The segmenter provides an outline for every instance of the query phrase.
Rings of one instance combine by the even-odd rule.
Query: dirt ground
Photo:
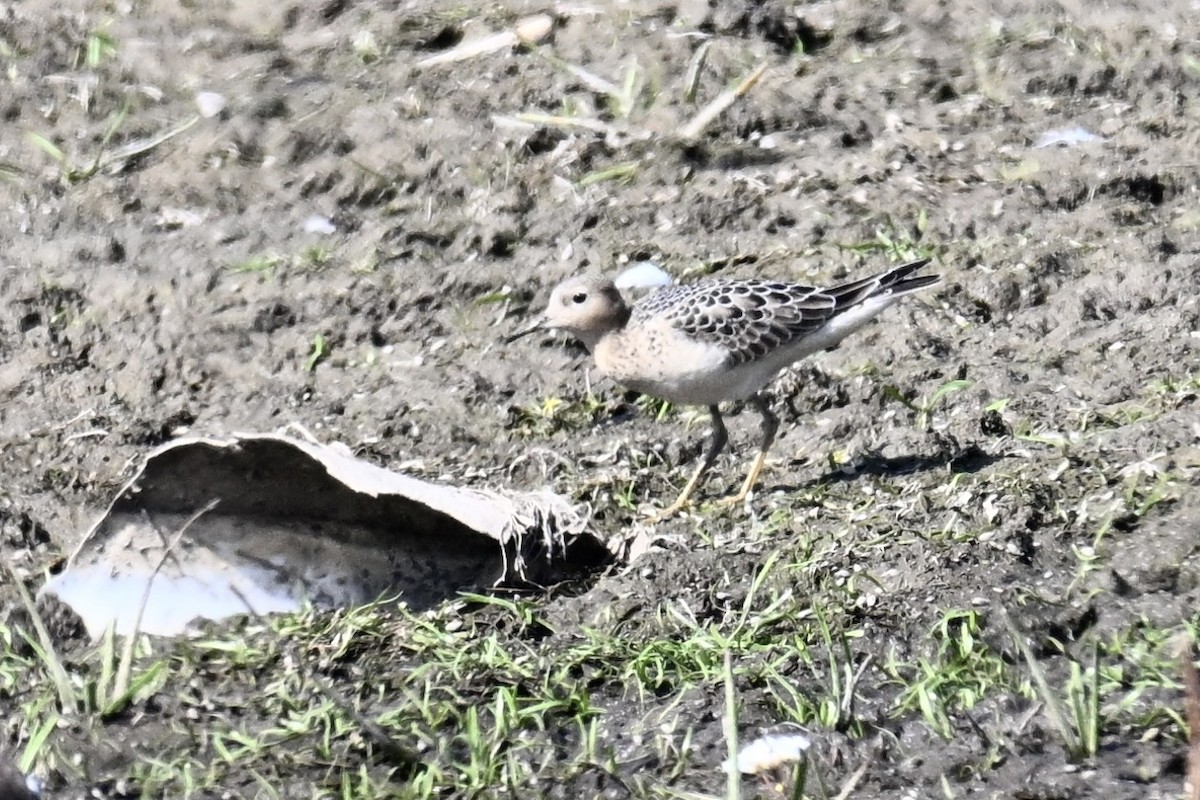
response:
[[[0,544],[5,562],[34,590],[61,561],[144,452],[176,435],[273,430],[294,421],[387,467],[479,487],[550,488],[590,505],[597,534],[623,538],[636,526],[635,506],[669,503],[701,451],[707,420],[681,408],[664,413],[595,375],[580,348],[550,334],[503,345],[565,276],[653,259],[682,281],[706,273],[826,283],[927,253],[945,283],[894,308],[842,347],[785,373],[776,390],[783,431],[749,511],[700,510],[654,527],[655,547],[639,561],[533,602],[552,634],[510,633],[547,659],[597,626],[637,641],[678,638],[677,615],[712,621],[740,615],[753,579],[773,557],[797,566],[783,577],[795,608],[833,608],[856,682],[853,711],[831,726],[787,717],[750,678],[739,677],[741,737],[804,722],[831,790],[852,797],[1167,798],[1182,792],[1186,732],[1169,639],[1196,626],[1200,375],[1200,56],[1193,3],[825,2],[420,3],[186,4],[136,0],[101,5],[27,0],[0,7]],[[475,796],[725,796],[722,680],[645,696],[593,679],[611,771],[498,786]],[[197,672],[134,712],[98,723],[61,722],[40,763],[50,797],[182,796],[144,794],[137,765],[186,740],[155,734]],[[1022,684],[945,703],[945,728],[929,705],[902,700],[923,663],[946,665],[946,644],[977,637]],[[1074,754],[1005,618],[1011,618],[1054,689],[1080,674],[1102,677],[1097,747]],[[381,770],[379,753],[361,745],[273,784],[283,796],[342,796],[338,775]],[[545,11],[554,21],[547,39],[445,64],[417,62]],[[33,734],[29,685],[0,683],[0,748],[20,753]],[[758,428],[750,412],[729,419],[734,451],[721,459],[702,500],[737,488]],[[690,140],[678,129],[763,62],[761,81]],[[253,769],[233,763],[196,796],[270,796]],[[673,773],[651,745],[668,703],[686,750]],[[805,692],[840,678],[823,655],[784,671]],[[405,665],[381,645],[371,664],[380,685],[403,685]],[[0,585],[0,611],[15,630],[21,603],[9,580]],[[220,94],[224,110],[196,119],[198,92]],[[569,750],[576,739],[551,725],[537,732]],[[394,796],[418,796],[401,775],[386,773]],[[1050,131],[1092,135],[1039,147]],[[267,711],[235,702],[244,723]]]

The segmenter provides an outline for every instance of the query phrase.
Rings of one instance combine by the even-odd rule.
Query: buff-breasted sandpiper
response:
[[[915,274],[930,261],[924,258],[866,278],[828,288],[765,280],[709,280],[659,289],[630,307],[610,279],[584,275],[563,281],[553,291],[545,314],[532,325],[510,337],[509,342],[536,330],[553,329],[574,335],[589,349],[599,370],[629,388],[676,404],[706,406],[711,414],[714,433],[703,459],[673,504],[653,515],[659,518],[681,511],[728,441],[718,403],[745,399],[762,415],[761,446],[738,493],[720,502],[742,504],[756,484],[779,425],[762,390],[784,368],[813,353],[832,348],[901,297],[940,282],[940,276]]]

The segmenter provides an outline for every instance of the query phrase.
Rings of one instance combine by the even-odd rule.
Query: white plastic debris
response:
[[[337,231],[336,226],[326,217],[319,215],[312,215],[307,218],[302,226],[305,233],[315,233],[325,235],[332,235]]]
[[[0,800],[36,800],[42,796],[43,788],[42,780],[36,776],[22,774],[16,765],[0,754]]]
[[[769,771],[781,766],[799,761],[811,746],[811,741],[808,737],[798,734],[764,736],[749,743],[739,751],[736,761],[736,770],[743,774],[757,774]],[[731,771],[731,765],[727,759],[724,765],[726,772]]]
[[[586,520],[563,498],[547,490],[535,492],[484,491],[428,482],[379,467],[350,455],[345,448],[274,434],[243,434],[227,439],[181,438],[153,451],[71,556],[65,569],[51,578],[41,592],[54,594],[78,613],[94,638],[112,625],[121,636],[137,630],[156,635],[186,634],[195,619],[217,619],[249,612],[261,614],[299,610],[305,603],[327,608],[357,605],[396,596],[415,610],[432,607],[464,590],[483,591],[505,581],[547,583],[608,560],[607,550],[584,530]]]
[[[1097,135],[1080,126],[1074,126],[1069,128],[1049,130],[1042,134],[1034,145],[1035,148],[1044,148],[1054,146],[1068,147],[1098,141],[1107,141],[1102,137]]]
[[[632,264],[618,275],[614,282],[617,289],[647,289],[670,285],[673,281],[672,277],[653,261],[640,261]]]
[[[213,92],[204,91],[197,93],[195,98],[195,102],[201,116],[207,118],[211,118],[217,116],[226,108],[227,100],[225,96],[219,93]]]

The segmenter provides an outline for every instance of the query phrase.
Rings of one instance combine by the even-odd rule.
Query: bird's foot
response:
[[[644,515],[643,522],[647,524],[656,524],[677,515],[685,509],[691,506],[690,500],[685,498],[680,498],[669,506],[663,509],[654,509],[643,512]]]
[[[717,504],[724,507],[731,507],[743,505],[751,495],[752,491],[757,483],[766,459],[766,448],[764,447],[756,456],[746,477],[740,489],[736,494],[716,500]]]
[[[713,500],[714,504],[720,507],[735,507],[744,505],[751,494],[749,491],[739,491],[738,493]]]

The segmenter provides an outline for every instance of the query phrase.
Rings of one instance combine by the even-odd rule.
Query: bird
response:
[[[671,506],[651,514],[652,519],[663,519],[686,508],[698,486],[729,441],[719,403],[743,400],[753,406],[762,419],[760,447],[738,492],[717,502],[732,505],[744,503],[756,484],[780,425],[764,389],[780,371],[808,355],[833,348],[903,296],[939,284],[941,275],[917,273],[931,261],[925,257],[861,279],[826,288],[762,279],[711,279],[659,288],[630,306],[610,278],[586,274],[565,279],[553,289],[544,314],[506,339],[509,343],[537,331],[552,330],[569,334],[586,346],[600,371],[629,389],[677,404],[707,407],[712,421],[712,436],[703,458]]]

